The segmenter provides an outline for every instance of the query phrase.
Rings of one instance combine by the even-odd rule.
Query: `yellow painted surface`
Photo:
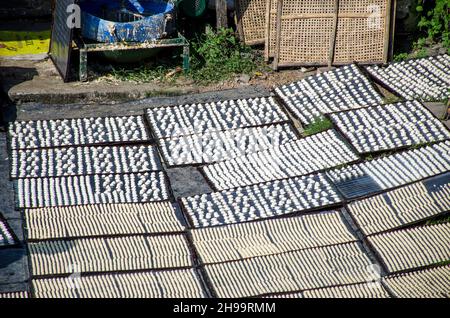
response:
[[[50,39],[50,30],[46,31],[37,32],[19,31],[0,31],[0,56],[8,56],[29,55],[46,53],[49,51]]]

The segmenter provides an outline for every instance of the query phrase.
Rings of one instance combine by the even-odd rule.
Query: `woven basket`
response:
[[[334,64],[343,64],[355,62],[370,64],[387,62],[389,45],[391,0],[341,0],[336,13],[336,0],[269,0],[266,9],[266,45],[265,56],[267,61],[270,57],[275,57],[274,66],[327,65],[330,61]],[[282,1],[282,5],[278,6],[279,1]]]
[[[263,44],[265,41],[265,22],[266,4],[267,0],[236,0],[236,15],[239,34],[241,39],[245,44],[250,45]]]

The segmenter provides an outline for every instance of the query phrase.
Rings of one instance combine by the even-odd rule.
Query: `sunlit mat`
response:
[[[0,57],[17,57],[25,55],[36,55],[45,54],[49,51],[50,39],[50,29],[45,31],[34,32],[24,31],[0,31]]]

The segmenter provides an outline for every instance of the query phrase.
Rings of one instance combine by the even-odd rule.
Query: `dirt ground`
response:
[[[89,82],[72,81],[68,83],[64,83],[58,73],[50,59],[37,61],[25,60],[0,59],[0,72],[4,90],[13,102],[69,103],[82,102],[104,102],[119,101],[157,96],[174,96],[233,89],[251,86],[257,86],[271,89],[276,86],[298,80],[315,73],[317,69],[311,69],[306,72],[301,69],[272,72],[250,76],[237,76],[231,80],[205,86],[197,85],[192,81],[181,77],[173,82],[167,83],[152,82],[148,83],[138,83],[126,81],[120,81],[109,76],[93,77],[91,74]]]

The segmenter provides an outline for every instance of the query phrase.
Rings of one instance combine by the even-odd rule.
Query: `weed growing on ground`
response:
[[[263,62],[262,57],[257,54],[249,47],[241,43],[232,29],[220,29],[216,32],[211,28],[207,28],[206,32],[195,39],[191,41],[191,70],[186,74],[184,74],[179,64],[181,59],[180,55],[155,62],[129,68],[123,67],[119,67],[113,68],[112,76],[116,79],[122,81],[145,82],[151,82],[156,81],[166,83],[170,83],[183,76],[200,84],[208,84],[230,79],[239,74],[247,74],[252,75],[257,71],[264,72],[267,67]]]
[[[426,224],[427,225],[434,225],[446,223],[450,222],[450,215],[446,214],[447,215],[437,217],[427,221]]]
[[[385,97],[384,100],[384,104],[392,104],[400,102],[402,99],[399,97],[391,94],[391,95]]]
[[[400,54],[396,54],[393,58],[394,62],[399,62],[407,60],[409,58],[409,54],[407,53],[398,53]]]
[[[308,136],[316,134],[327,130],[332,128],[333,127],[333,123],[328,118],[322,117],[318,117],[314,119],[314,120],[311,124],[306,127],[303,133],[306,136]]]
[[[256,55],[250,47],[243,45],[235,35],[234,30],[223,28],[215,31],[211,28],[207,28],[206,32],[192,42],[191,62],[192,68],[190,75],[196,81],[202,83],[210,83],[229,79],[238,74],[251,74],[260,68],[263,64],[262,58]]]

